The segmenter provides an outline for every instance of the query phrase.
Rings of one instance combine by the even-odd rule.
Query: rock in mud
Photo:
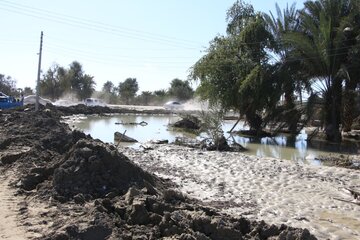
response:
[[[114,140],[118,142],[138,142],[137,140],[126,135],[119,132],[115,132],[114,135]]]

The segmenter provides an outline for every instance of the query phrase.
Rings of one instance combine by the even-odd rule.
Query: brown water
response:
[[[179,117],[175,115],[143,115],[121,114],[123,115],[103,116],[75,116],[68,121],[71,126],[83,131],[88,134],[105,142],[114,143],[114,133],[117,132],[125,133],[130,137],[137,139],[139,143],[125,145],[137,148],[143,143],[152,140],[161,140],[166,139],[170,142],[174,141],[176,137],[197,137],[185,133],[172,130],[168,125],[179,120]],[[284,135],[273,138],[252,138],[236,136],[235,140],[247,149],[246,154],[262,157],[272,157],[280,159],[285,159],[312,164],[320,164],[320,161],[316,160],[317,156],[335,152],[341,152],[345,154],[352,154],[357,153],[358,149],[355,144],[348,144],[344,145],[321,143],[311,144],[306,141],[307,135],[303,132],[292,139]],[[223,128],[224,132],[228,132],[236,121],[225,121]],[[235,130],[247,129],[244,123],[240,123]],[[138,123],[143,122],[149,123],[145,126],[130,123]]]

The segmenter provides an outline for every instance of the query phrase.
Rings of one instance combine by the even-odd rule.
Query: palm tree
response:
[[[291,51],[293,51],[293,47],[285,42],[284,41],[284,34],[290,32],[295,32],[299,31],[300,25],[298,19],[298,12],[296,9],[296,5],[295,3],[290,6],[288,6],[282,11],[277,3],[276,6],[277,17],[275,17],[271,11],[270,14],[264,14],[264,18],[268,26],[268,30],[273,36],[275,43],[275,47],[272,49],[276,59],[276,74],[278,79],[281,83],[282,91],[284,94],[284,106],[278,107],[283,109],[282,113],[280,113],[281,117],[286,121],[289,131],[293,133],[297,133],[297,124],[301,115],[295,106],[295,90],[297,90],[300,96],[304,83],[303,79],[301,76],[298,61],[294,61],[290,59]],[[277,111],[278,115],[279,111]]]
[[[79,86],[81,87],[77,90],[77,94],[81,101],[82,100],[91,97],[95,90],[96,81],[95,83],[94,78],[94,77],[87,74],[82,75],[80,81]]]
[[[352,47],[349,51],[348,60],[345,66],[345,71],[347,76],[345,82],[345,87],[343,97],[344,95],[343,104],[343,114],[342,119],[343,127],[343,131],[348,132],[346,131],[351,131],[352,126],[354,118],[357,117],[354,113],[356,112],[356,104],[355,100],[357,96],[356,92],[356,88],[360,82],[360,49],[358,45]]]
[[[347,55],[347,50],[343,44],[345,37],[343,30],[345,18],[349,15],[349,4],[350,0],[319,0],[315,1],[308,1],[304,3],[304,8],[300,13],[301,24],[302,32],[293,32],[285,35],[285,40],[295,48],[292,54],[294,59],[300,59],[302,66],[308,73],[309,77],[318,88],[318,92],[322,95],[324,102],[323,108],[324,112],[325,131],[327,140],[334,141],[341,141],[341,136],[339,128],[341,121],[342,84],[344,80],[341,71]]]
[[[348,49],[348,53],[346,61],[344,65],[345,79],[345,85],[343,97],[343,114],[342,119],[343,127],[343,131],[347,132],[351,130],[353,121],[356,116],[355,114],[356,98],[356,88],[359,83],[360,85],[360,50],[359,46],[360,32],[360,2],[355,0],[350,3],[351,13],[347,18],[346,26],[344,29],[345,38],[344,47]]]

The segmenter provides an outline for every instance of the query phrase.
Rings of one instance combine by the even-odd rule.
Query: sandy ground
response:
[[[289,161],[267,158],[260,158],[239,153],[211,152],[204,152],[197,150],[174,146],[162,145],[153,145],[154,150],[146,151],[139,151],[128,149],[123,149],[129,157],[135,161],[142,167],[162,177],[172,180],[178,184],[181,190],[190,196],[202,200],[208,204],[219,208],[225,212],[240,215],[274,224],[286,224],[294,227],[307,228],[319,239],[360,239],[360,201],[356,201],[347,189],[360,190],[360,171],[334,167],[300,165]]]
[[[291,228],[285,225],[271,226],[264,222],[250,221],[244,218],[235,218],[204,207],[201,202],[183,196],[183,194],[173,189],[174,184],[159,178],[137,166],[123,154],[116,150],[115,146],[103,143],[77,131],[71,131],[67,125],[61,122],[59,111],[47,109],[36,112],[29,111],[0,114],[0,169],[1,173],[0,216],[1,224],[0,239],[36,239],[40,240],[61,239],[81,239],[85,240],[102,239],[189,239],[246,239],[250,240],[265,239],[291,239],[306,240],[315,239],[308,230]],[[139,158],[136,155],[130,158]]]
[[[260,158],[239,153],[221,152],[208,152],[169,145],[153,145],[154,150],[144,151],[125,148],[119,149],[128,157],[143,168],[160,176],[171,180],[178,184],[180,190],[190,196],[204,201],[207,205],[215,207],[227,213],[244,216],[255,220],[264,220],[268,223],[280,224],[284,223],[293,227],[307,228],[320,239],[360,239],[360,206],[347,189],[360,190],[360,171],[331,167],[300,165],[289,161],[266,158]],[[46,216],[55,221],[60,215],[50,206],[42,206],[30,199],[26,199],[26,205],[27,213],[30,218],[27,222],[22,215],[21,208],[24,199],[15,192],[9,185],[15,177],[12,171],[8,169],[5,175],[1,174],[0,181],[0,239],[25,239],[38,237],[42,230],[42,226],[53,226],[51,222],[44,222],[41,217]],[[50,125],[45,121],[39,121],[47,126]],[[49,142],[53,143],[55,139],[49,138]],[[29,130],[29,134],[34,134],[33,130]],[[69,211],[68,217],[75,211]],[[33,119],[34,115],[28,118]]]
[[[26,228],[22,225],[21,216],[18,211],[22,201],[22,197],[16,196],[14,188],[9,187],[10,182],[14,177],[13,173],[8,172],[5,176],[2,172],[0,179],[0,190],[1,188],[0,195],[0,239],[13,240],[18,240],[31,238],[37,236],[26,230]]]

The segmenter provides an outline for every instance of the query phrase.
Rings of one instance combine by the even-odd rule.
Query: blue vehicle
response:
[[[7,109],[17,107],[23,106],[23,98],[21,99],[17,99],[13,97],[5,95],[4,93],[0,92],[0,109]]]

